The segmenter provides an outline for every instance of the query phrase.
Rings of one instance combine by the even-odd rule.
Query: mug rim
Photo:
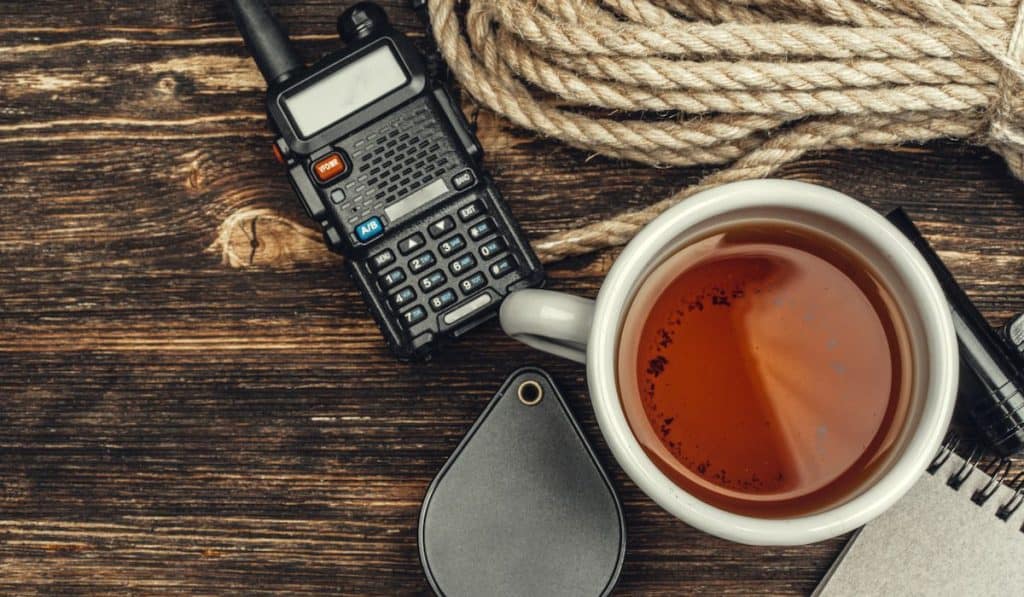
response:
[[[811,543],[840,535],[865,524],[891,506],[918,481],[940,445],[953,412],[958,378],[958,346],[947,301],[935,276],[909,240],[876,211],[853,198],[832,189],[802,182],[774,179],[733,182],[698,193],[663,212],[642,229],[615,260],[598,293],[587,349],[586,366],[591,399],[601,432],[619,464],[641,490],[672,515],[701,530],[729,540],[756,545],[791,545]],[[635,438],[623,411],[617,385],[618,338],[635,284],[681,232],[711,218],[753,207],[783,208],[811,213],[854,229],[894,261],[899,260],[897,276],[915,292],[905,300],[928,325],[924,326],[922,347],[914,346],[914,350],[925,350],[929,373],[922,390],[924,402],[920,417],[903,450],[888,469],[857,494],[837,506],[807,515],[776,519],[737,514],[705,503],[675,484],[651,461]]]

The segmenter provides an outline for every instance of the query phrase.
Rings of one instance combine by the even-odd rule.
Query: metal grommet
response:
[[[531,380],[525,380],[518,385],[517,392],[518,399],[525,405],[530,406],[538,404],[542,400],[544,392],[542,387],[537,381]]]

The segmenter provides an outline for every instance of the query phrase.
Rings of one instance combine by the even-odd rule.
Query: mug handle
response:
[[[595,301],[556,291],[533,289],[525,289],[511,293],[505,298],[500,310],[500,322],[503,329],[508,335],[534,348],[580,363],[585,363],[587,341],[592,324]]]

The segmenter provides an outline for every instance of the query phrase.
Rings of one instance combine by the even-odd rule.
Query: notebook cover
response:
[[[989,482],[990,477],[976,467],[958,490],[949,486],[948,481],[965,463],[954,453],[934,474],[925,473],[908,494],[884,514],[864,527],[853,536],[815,592],[814,596],[831,597],[874,595],[925,595],[929,596],[998,595],[1024,594],[1024,505],[1005,521],[997,517],[997,511],[1014,497],[1014,490],[1002,484],[981,506],[970,499]]]

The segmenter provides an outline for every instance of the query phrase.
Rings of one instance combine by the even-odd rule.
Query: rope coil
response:
[[[457,0],[429,0],[431,23],[438,48],[463,88],[479,103],[521,127],[595,153],[662,166],[729,165],[697,183],[643,209],[543,238],[533,244],[542,261],[552,261],[626,243],[647,222],[678,201],[703,189],[736,180],[765,177],[808,152],[838,148],[877,148],[954,137],[985,145],[1002,156],[1015,176],[1024,179],[1024,24],[1024,3],[1017,0],[576,0],[467,0],[461,15]]]

